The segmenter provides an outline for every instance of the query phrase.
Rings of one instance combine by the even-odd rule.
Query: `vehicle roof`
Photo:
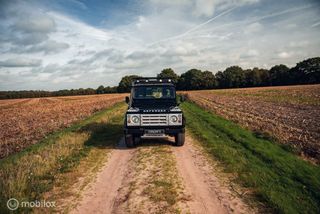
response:
[[[160,83],[162,84],[158,83],[150,83],[146,84],[145,83],[141,84],[136,84],[131,87],[149,86],[173,86],[174,88],[175,85],[171,83]]]
[[[132,85],[133,87],[138,86],[154,85],[163,86],[161,85],[170,86],[174,86],[172,79],[168,78],[163,78],[150,77],[146,78],[137,78],[133,80]]]

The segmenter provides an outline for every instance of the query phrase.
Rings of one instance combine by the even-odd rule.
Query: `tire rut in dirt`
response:
[[[180,179],[177,173],[175,158],[172,152],[172,141],[164,140],[146,140],[148,141],[143,141],[137,146],[135,154],[130,164],[130,168],[127,172],[126,178],[120,190],[112,213],[183,213],[187,213],[183,211],[189,210],[188,209],[185,202],[187,200],[183,190]]]
[[[131,161],[132,157],[134,156],[135,150],[129,149],[125,146],[124,139],[122,139],[116,149],[112,152],[111,156],[105,165],[98,174],[96,179],[94,183],[88,188],[84,191],[82,200],[78,206],[70,213],[109,213],[113,210],[116,205],[115,200],[117,197],[118,191],[122,185],[128,172],[126,171],[129,169],[128,165]]]
[[[230,190],[228,186],[224,185],[221,180],[215,174],[215,170],[213,164],[208,162],[207,158],[201,150],[201,148],[194,145],[193,140],[189,135],[186,135],[186,141],[184,147],[176,147],[173,151],[177,161],[177,167],[179,174],[182,178],[186,193],[189,199],[187,203],[191,213],[254,213],[247,205]]]

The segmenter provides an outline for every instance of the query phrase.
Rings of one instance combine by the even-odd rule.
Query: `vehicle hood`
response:
[[[176,106],[176,100],[170,99],[166,100],[133,100],[132,103],[131,107],[133,108],[144,109],[156,110],[157,109],[165,110],[169,110],[174,107]]]
[[[176,105],[176,101],[170,101],[166,102],[160,101],[162,102],[152,100],[152,101],[135,102],[133,101],[131,106],[128,110],[128,112],[137,113],[169,113],[169,112],[173,113],[177,113],[181,112],[181,109]]]

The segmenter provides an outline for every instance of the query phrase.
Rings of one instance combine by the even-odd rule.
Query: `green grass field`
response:
[[[235,175],[235,181],[242,186],[253,191],[254,198],[263,203],[273,212],[280,213],[320,213],[320,167],[311,164],[299,158],[287,149],[279,145],[271,140],[260,135],[255,134],[243,128],[236,124],[204,110],[195,104],[188,102],[184,102],[181,106],[187,118],[187,127],[191,134],[199,140],[207,152],[216,160],[218,160],[226,171]]]

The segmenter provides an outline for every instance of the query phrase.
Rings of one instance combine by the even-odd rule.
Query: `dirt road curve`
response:
[[[140,213],[151,212],[156,209],[153,207],[160,203],[155,203],[150,207],[143,197],[143,193],[147,184],[141,185],[141,181],[144,173],[133,173],[134,168],[133,164],[137,163],[135,160],[140,158],[139,153],[148,151],[139,148],[133,149],[126,149],[123,140],[119,144],[118,148],[114,150],[107,163],[98,174],[96,179],[89,188],[84,191],[82,198],[78,205],[71,213]],[[188,135],[184,147],[168,147],[171,154],[176,164],[174,168],[177,172],[182,188],[179,196],[175,204],[179,204],[179,212],[184,213],[250,213],[248,206],[243,203],[241,199],[237,198],[226,186],[221,185],[222,182],[214,175],[214,170],[212,166],[199,148],[192,143],[192,139]],[[168,210],[158,209],[160,213],[169,212]],[[132,183],[139,189],[134,190]],[[143,170],[148,172],[148,167]],[[146,206],[142,210],[140,206]],[[166,140],[165,144],[171,143]],[[134,195],[132,192],[138,192]]]

